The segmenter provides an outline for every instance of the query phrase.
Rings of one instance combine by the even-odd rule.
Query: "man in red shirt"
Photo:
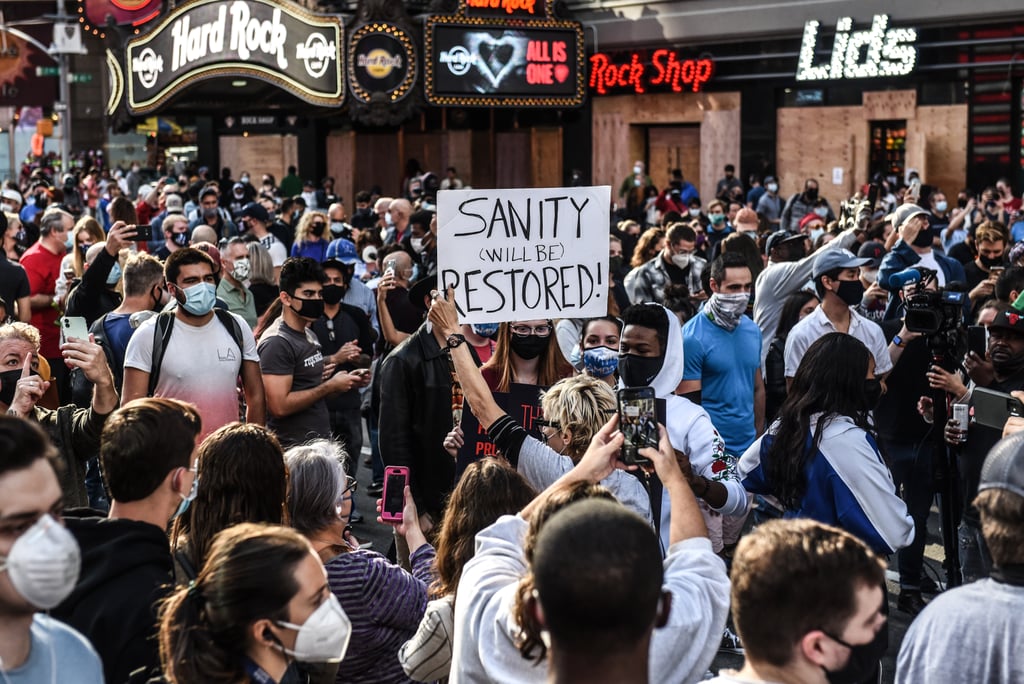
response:
[[[66,241],[68,232],[73,228],[74,222],[72,215],[58,209],[49,209],[40,220],[40,239],[23,254],[21,263],[26,272],[30,284],[31,324],[39,330],[41,339],[40,352],[48,361],[63,404],[67,396],[66,386],[67,370],[59,350],[60,338],[58,324],[60,313],[55,300],[55,287],[63,257],[67,254]]]
[[[1005,178],[1001,178],[996,182],[996,187],[1000,204],[1004,211],[1008,214],[1013,214],[1021,211],[1022,203],[1021,198],[1015,197],[1012,190],[1009,180]]]

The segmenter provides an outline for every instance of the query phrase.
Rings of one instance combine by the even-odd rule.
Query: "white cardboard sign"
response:
[[[551,318],[586,318],[606,315],[609,292],[608,278],[610,186],[564,188],[451,190],[438,192],[438,275],[442,288],[453,286],[461,323],[489,323]]]

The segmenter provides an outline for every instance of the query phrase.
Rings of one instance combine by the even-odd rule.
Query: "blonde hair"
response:
[[[40,333],[35,327],[29,324],[21,322],[13,322],[0,326],[0,342],[12,339],[21,340],[32,344],[35,350],[38,351],[40,347]]]
[[[312,222],[316,219],[322,219],[325,224],[325,231],[330,222],[326,213],[319,211],[307,211],[302,216],[297,224],[295,236],[295,243],[300,245],[308,241],[311,234],[310,229]],[[325,239],[325,236],[321,236],[321,239]],[[330,239],[328,235],[326,239]]]
[[[545,420],[558,425],[559,432],[571,431],[572,437],[567,443],[567,454],[575,463],[585,453],[593,437],[609,419],[616,408],[616,397],[609,385],[602,380],[586,375],[578,375],[560,381],[541,394],[541,405]]]
[[[85,216],[78,220],[72,230],[73,238],[72,264],[76,277],[82,277],[85,266],[85,261],[84,256],[79,248],[80,242],[80,236],[84,233],[92,237],[92,244],[105,241],[106,237],[99,223],[93,217]]]

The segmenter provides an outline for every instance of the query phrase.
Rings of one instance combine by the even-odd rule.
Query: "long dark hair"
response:
[[[797,370],[787,397],[780,409],[778,427],[775,431],[765,461],[766,474],[775,495],[788,510],[798,509],[807,487],[806,465],[819,446],[823,429],[834,417],[847,416],[868,433],[872,431],[865,389],[870,353],[861,341],[848,334],[830,333],[815,341],[806,352]],[[821,413],[815,425],[811,425],[811,416]]]
[[[776,330],[775,337],[784,342],[791,329],[800,321],[800,311],[811,299],[820,300],[816,294],[808,290],[800,290],[789,295],[786,299],[780,314],[779,323]]]

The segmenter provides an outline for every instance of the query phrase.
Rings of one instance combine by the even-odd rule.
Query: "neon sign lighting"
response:
[[[870,30],[851,32],[853,24],[851,17],[843,17],[838,20],[829,63],[814,65],[819,23],[811,20],[805,24],[796,77],[797,81],[832,80],[883,77],[897,77],[909,74],[916,67],[917,51],[913,45],[918,37],[915,29],[889,29],[887,15],[874,15]]]
[[[601,95],[607,94],[610,90],[631,88],[637,94],[645,93],[650,86],[667,87],[678,93],[687,90],[698,93],[713,74],[714,69],[713,60],[704,58],[680,60],[676,53],[666,49],[659,49],[653,52],[650,63],[655,73],[648,73],[648,64],[642,61],[639,53],[632,53],[628,62],[617,64],[613,63],[611,57],[604,53],[596,53],[590,57],[591,72],[589,85],[592,90]]]

